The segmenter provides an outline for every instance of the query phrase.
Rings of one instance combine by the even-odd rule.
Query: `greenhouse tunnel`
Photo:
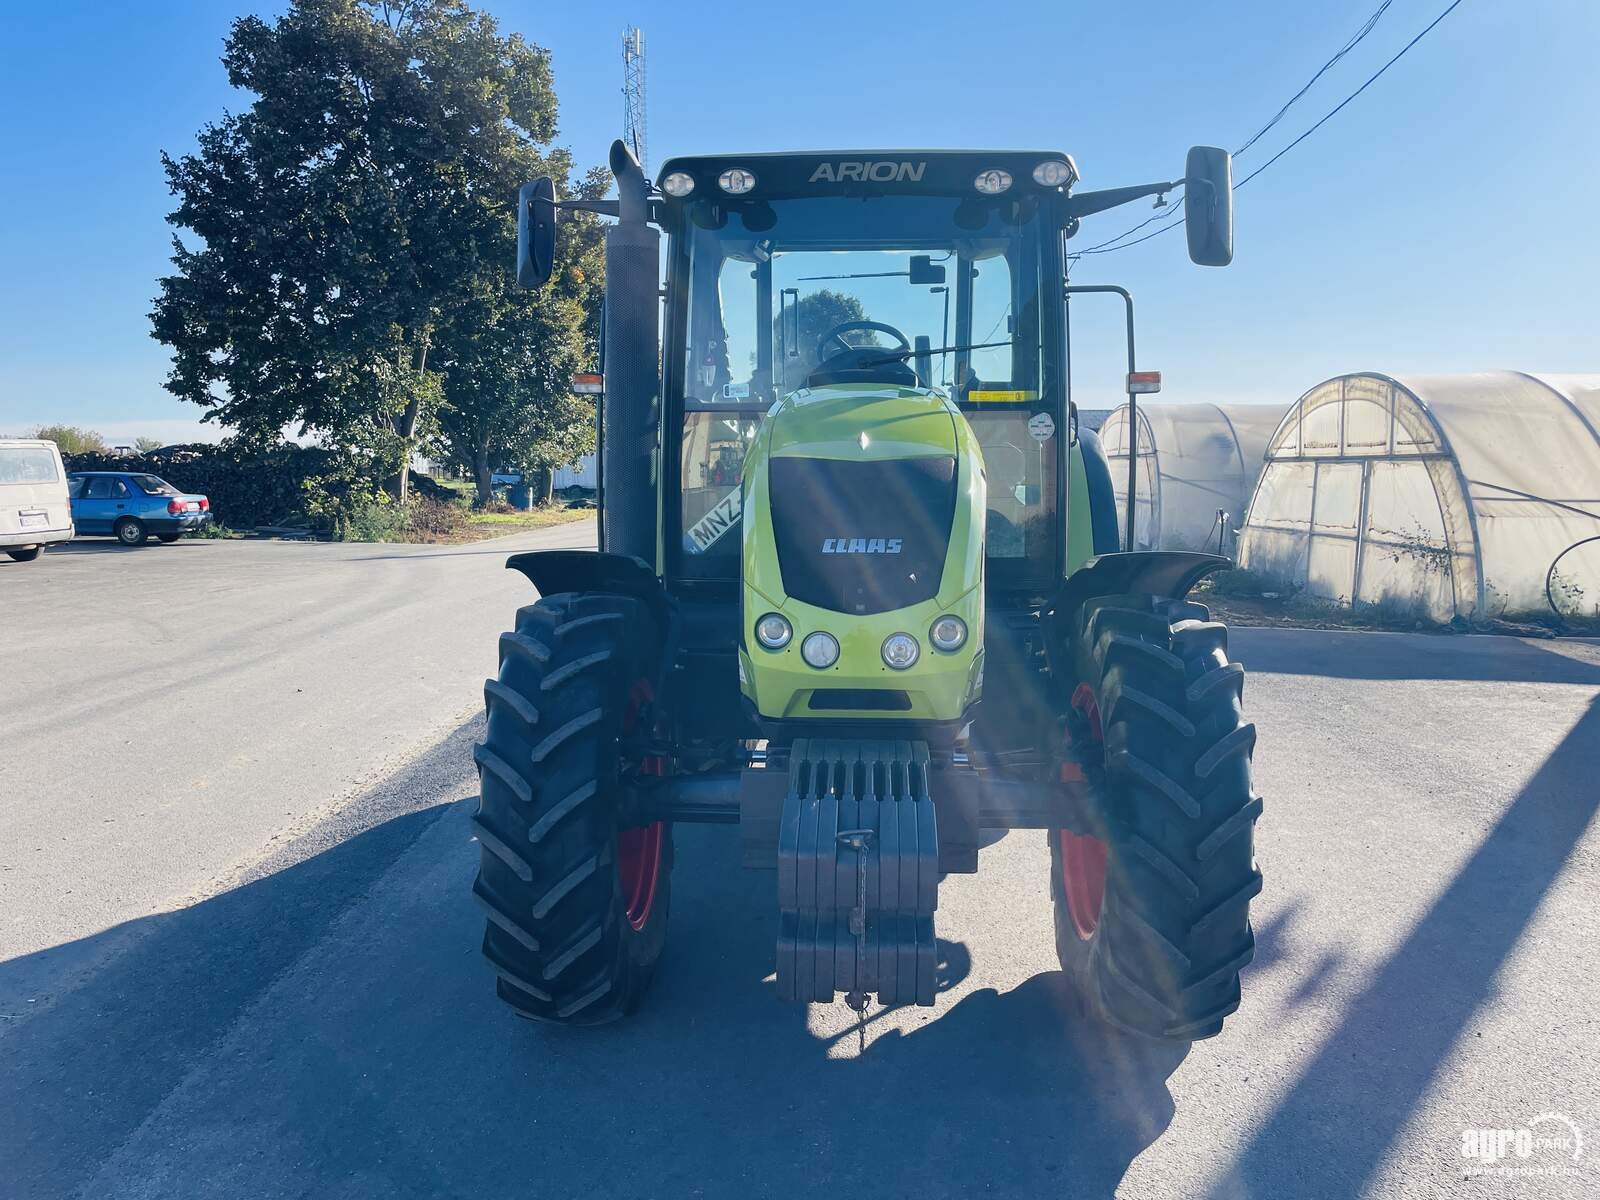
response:
[[[1270,440],[1285,415],[1285,405],[1138,404],[1138,476],[1135,512],[1135,549],[1207,549],[1234,552],[1234,531],[1240,528]],[[1128,470],[1128,409],[1125,405],[1111,412],[1099,430],[1110,465],[1119,521],[1125,537]]]
[[[1600,534],[1600,376],[1495,372],[1450,376],[1405,376],[1359,373],[1329,379],[1306,392],[1290,409],[1273,435],[1240,538],[1239,565],[1312,595],[1340,604],[1378,604],[1436,621],[1527,615],[1600,616],[1600,540],[1586,541]]]

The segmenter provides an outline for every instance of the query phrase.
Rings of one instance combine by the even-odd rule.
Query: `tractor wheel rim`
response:
[[[1107,846],[1103,840],[1062,830],[1059,834],[1062,880],[1069,918],[1080,941],[1092,937],[1098,925],[1105,894],[1107,867]],[[1103,746],[1103,729],[1098,702],[1091,687],[1086,683],[1079,685],[1072,698],[1072,705],[1086,720],[1092,742]]]
[[[634,930],[642,930],[651,915],[659,879],[663,824],[657,822],[649,826],[621,831],[618,836],[618,871],[625,903],[625,916]]]
[[[658,821],[651,825],[619,831],[617,837],[617,869],[628,923],[636,931],[642,930],[649,920],[658,886],[664,825]],[[640,678],[629,691],[628,706],[623,717],[623,733],[631,733],[637,723],[641,708],[653,699],[653,690],[648,680]],[[644,774],[662,774],[665,764],[658,758],[649,758],[640,763]]]

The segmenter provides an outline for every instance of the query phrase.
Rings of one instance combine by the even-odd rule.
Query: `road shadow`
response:
[[[93,936],[0,963],[0,1111],[0,1194],[33,1197],[71,1195],[229,1030],[270,984],[324,934],[450,805],[432,797],[439,776],[459,775],[480,724],[468,721],[403,771],[379,785],[248,872],[243,883],[202,902],[111,928]]]
[[[1281,1194],[1285,1155],[1316,1168],[1316,1188],[1303,1194],[1349,1197],[1364,1195],[1459,1039],[1494,993],[1494,981],[1600,807],[1600,698],[1596,698],[1502,815],[1436,901],[1348,1007],[1338,1027],[1269,1118],[1240,1149],[1231,1172],[1213,1195],[1230,1199]]]
[[[1600,646],[1592,659],[1555,652],[1533,642],[1500,635],[1447,636],[1395,633],[1242,627],[1231,630],[1233,655],[1251,672],[1373,680],[1442,680],[1499,682],[1540,682],[1600,685]],[[1586,639],[1572,639],[1582,645],[1597,645]]]
[[[821,1037],[808,1026],[808,1010],[776,1000],[771,973],[777,928],[774,874],[737,869],[738,851],[721,829],[679,829],[669,945],[653,993],[637,1016],[604,1030],[562,1030],[519,1022],[471,1003],[435,1051],[471,1065],[472,1104],[460,1109],[423,1103],[433,1080],[389,1077],[361,1121],[388,1132],[383,1187],[489,1194],[533,1155],[539,1163],[540,1195],[745,1197],[821,1194],[932,1198],[983,1195],[1109,1197],[1135,1157],[1168,1127],[1174,1106],[1165,1082],[1189,1048],[1129,1039],[1083,1020],[1058,972],[1042,973],[1009,990],[979,989],[945,1010],[892,1009],[895,1022],[920,1021],[909,1033],[885,1027],[891,1016],[874,1008],[865,1055],[856,1058],[855,1030]],[[940,941],[941,992],[960,984],[980,956],[960,942]],[[377,1170],[370,1150],[344,1157],[340,1172]],[[514,1131],[537,1128],[537,1149],[524,1144]],[[445,1175],[433,1146],[451,1147]],[[473,995],[489,995],[488,981],[472,980]],[[426,1112],[426,1133],[408,1112]]]
[[[715,826],[680,829],[668,952],[642,1011],[603,1029],[558,1029],[520,1021],[499,1003],[479,949],[483,917],[471,901],[473,797],[396,812],[383,800],[466,758],[476,722],[462,728],[363,808],[311,833],[235,887],[210,899],[0,966],[0,997],[49,977],[61,957],[118,951],[0,1035],[0,1194],[42,1197],[78,1194],[117,1155],[112,1175],[152,1194],[402,1196],[782,1196],[810,1192],[932,1199],[980,1194],[1110,1197],[1134,1158],[1169,1126],[1174,1109],[1166,1081],[1188,1050],[1124,1038],[1083,1021],[1057,972],[1041,973],[1008,990],[977,989],[945,1009],[901,1009],[875,1020],[865,1056],[856,1058],[853,1036],[818,1036],[802,1007],[778,1002],[771,977],[776,932],[775,873],[740,870],[738,840]],[[960,990],[982,954],[949,939],[941,944],[941,991]]]

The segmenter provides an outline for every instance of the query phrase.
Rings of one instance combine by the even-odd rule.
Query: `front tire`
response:
[[[485,682],[488,736],[476,750],[482,798],[475,821],[482,862],[473,892],[488,917],[482,951],[499,977],[497,993],[523,1017],[570,1025],[604,1024],[638,1008],[663,949],[670,897],[671,831],[665,823],[630,829],[621,827],[621,772],[660,770],[659,760],[633,757],[621,740],[646,720],[660,637],[647,606],[628,596],[573,592],[549,597],[519,611],[515,630],[501,636],[499,678]]]
[[[1085,603],[1075,628],[1077,680],[1067,721],[1073,762],[1091,784],[1090,835],[1050,831],[1057,955],[1090,1014],[1121,1029],[1165,1040],[1190,1041],[1215,1035],[1240,1002],[1240,971],[1254,956],[1248,903],[1262,888],[1253,853],[1253,825],[1262,807],[1250,784],[1255,728],[1242,720],[1243,669],[1227,658],[1227,630],[1202,605],[1144,595],[1101,597]]]
[[[9,557],[20,563],[32,562],[39,558],[43,551],[43,545],[24,549],[7,551]]]
[[[113,534],[121,544],[132,547],[144,545],[149,535],[144,523],[134,517],[124,517],[117,520],[113,527]]]

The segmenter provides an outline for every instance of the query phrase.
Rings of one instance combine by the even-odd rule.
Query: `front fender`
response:
[[[1069,650],[1077,615],[1085,602],[1093,597],[1134,593],[1148,594],[1180,600],[1206,575],[1232,566],[1231,560],[1219,555],[1187,551],[1136,551],[1097,555],[1073,572],[1041,611],[1040,618],[1045,635],[1045,646],[1052,674],[1062,679],[1071,677],[1072,661],[1057,662],[1063,650]]]
[[[523,573],[543,597],[568,592],[602,592],[634,596],[649,605],[662,630],[670,627],[671,603],[662,583],[648,564],[634,556],[588,550],[563,549],[520,553],[509,557],[505,566]]]

